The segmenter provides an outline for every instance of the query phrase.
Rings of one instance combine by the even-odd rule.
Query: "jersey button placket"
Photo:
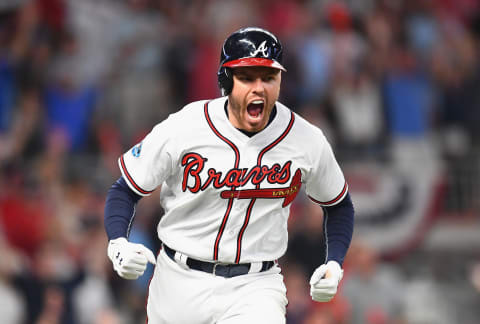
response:
[[[258,149],[253,146],[249,146],[247,145],[243,147],[242,153],[245,158],[243,160],[247,163],[243,166],[249,170],[250,170],[257,165]],[[241,212],[246,213],[249,204],[252,199],[235,199],[234,204],[234,210]],[[252,186],[252,180],[250,180],[245,186],[241,188],[237,188],[237,190],[248,189],[253,189],[256,187]]]
[[[234,209],[237,211],[241,211],[245,207],[241,200],[239,199],[235,199],[234,204]]]

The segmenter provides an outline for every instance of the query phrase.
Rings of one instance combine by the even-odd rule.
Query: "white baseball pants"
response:
[[[285,324],[286,304],[286,290],[279,266],[275,265],[270,269],[264,272],[247,274],[231,278],[227,278],[196,270],[189,269],[184,265],[171,260],[162,249],[157,259],[157,264],[149,288],[149,293],[147,303],[147,323],[154,324]]]

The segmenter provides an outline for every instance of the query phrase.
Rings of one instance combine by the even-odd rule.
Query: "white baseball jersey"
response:
[[[165,212],[158,225],[158,235],[161,241],[179,252],[196,259],[229,263],[256,262],[279,259],[287,249],[287,222],[291,202],[303,183],[310,198],[320,204],[327,206],[336,204],[346,195],[347,185],[329,144],[321,131],[280,103],[276,103],[277,112],[275,117],[265,129],[250,137],[235,128],[229,121],[224,108],[227,96],[210,101],[200,101],[189,104],[160,123],[137,145],[120,157],[119,162],[122,174],[133,191],[144,197],[161,185],[160,202]]]

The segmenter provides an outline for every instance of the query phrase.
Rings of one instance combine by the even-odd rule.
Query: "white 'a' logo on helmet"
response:
[[[254,57],[259,53],[261,52],[261,54],[265,57],[269,56],[268,55],[267,50],[268,52],[268,49],[266,45],[266,40],[259,44],[261,45],[249,54]],[[254,48],[256,47],[253,44]]]

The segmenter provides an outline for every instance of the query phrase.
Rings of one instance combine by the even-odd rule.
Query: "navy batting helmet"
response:
[[[220,59],[220,66],[217,74],[218,78],[218,83],[223,95],[227,95],[232,91],[233,85],[233,77],[230,68],[250,66],[262,66],[274,68],[286,71],[286,69],[281,65],[283,52],[281,43],[276,36],[264,29],[255,27],[247,27],[239,30],[230,35],[225,41],[222,48]]]

